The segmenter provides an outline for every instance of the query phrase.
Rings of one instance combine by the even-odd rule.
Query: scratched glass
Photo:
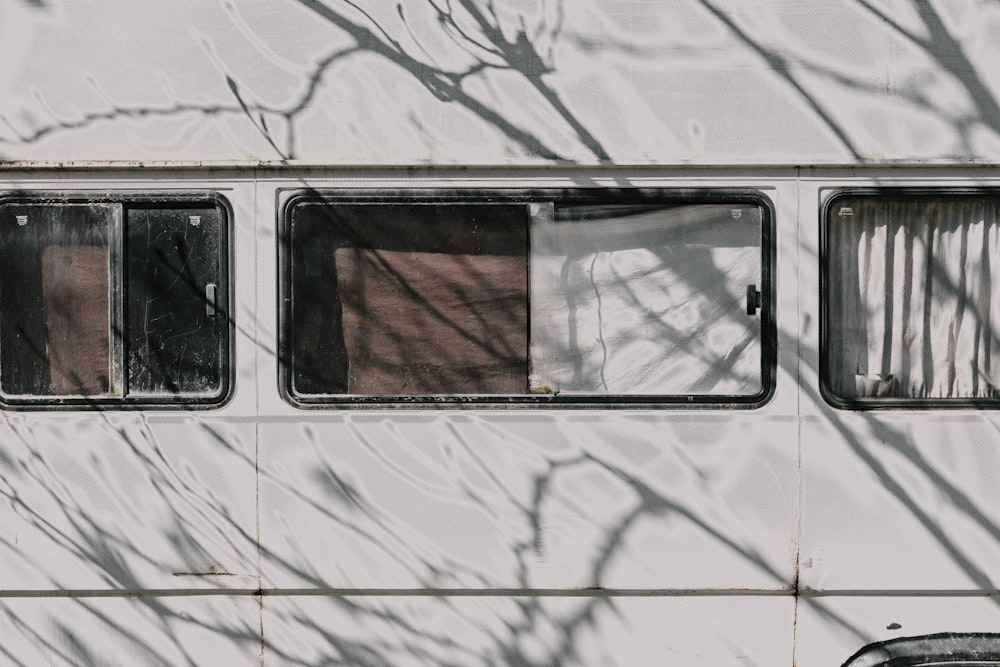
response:
[[[0,203],[0,392],[7,403],[58,402],[74,404],[200,399],[221,396],[225,389],[224,363],[227,334],[223,269],[225,265],[224,216],[220,207],[196,203],[168,205],[138,202],[15,201]]]

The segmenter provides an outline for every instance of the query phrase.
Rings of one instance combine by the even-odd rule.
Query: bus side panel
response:
[[[998,419],[991,410],[953,409],[911,409],[843,410],[832,407],[820,394],[820,351],[818,329],[801,341],[801,476],[802,498],[800,574],[801,593],[797,616],[796,661],[800,665],[839,666],[865,644],[894,638],[944,632],[996,631],[1000,610],[994,595],[1000,578],[1000,495],[995,482],[1000,466],[1000,453],[996,448]],[[810,173],[802,180],[800,222],[803,256],[820,257],[820,205],[836,188],[881,186],[976,187],[995,185],[984,173],[971,180],[948,170],[930,168],[918,173],[869,175],[850,172]],[[820,322],[820,281],[823,263],[803,264],[800,274],[802,322]]]
[[[14,665],[196,665],[260,665],[259,602],[251,596],[163,597],[148,596],[132,598],[54,598],[50,597],[6,598],[0,601],[0,663]]]
[[[0,81],[0,145],[9,160],[184,160],[306,161],[327,164],[719,164],[808,164],[909,159],[996,160],[998,156],[994,38],[996,11],[990,3],[894,3],[890,21],[882,6],[843,0],[821,0],[808,4],[764,0],[745,10],[740,3],[576,1],[577,11],[563,13],[547,3],[521,3],[462,12],[423,2],[400,15],[393,4],[362,5],[266,0],[235,11],[217,3],[197,3],[180,17],[164,5],[123,12],[119,2],[98,1],[83,3],[12,2],[3,15],[9,36],[0,45],[5,71]]]
[[[994,591],[1000,581],[1000,492],[995,481],[1000,473],[1000,451],[996,450],[996,420],[989,415],[908,413],[902,414],[830,413],[827,420],[803,423],[803,515],[801,584],[806,588],[821,590],[928,590]]]
[[[802,597],[797,613],[796,664],[805,667],[840,667],[856,652],[868,644],[903,637],[913,637],[944,632],[995,632],[1000,625],[1000,607],[995,598],[915,595],[886,596],[882,593],[863,596]]]
[[[263,423],[260,435],[262,577],[264,587],[396,588],[693,588],[790,589],[794,581],[797,458],[795,421],[774,419],[761,429],[755,412],[735,415],[643,415],[623,413],[535,414],[447,414],[377,413]]]
[[[10,591],[116,590],[230,588],[255,588],[257,583],[255,429],[256,390],[252,375],[257,353],[254,337],[254,216],[252,183],[179,172],[138,179],[134,172],[112,174],[11,172],[0,185],[0,189],[66,193],[79,198],[102,196],[113,199],[140,194],[146,198],[177,192],[219,193],[231,207],[230,284],[219,286],[232,292],[230,316],[236,324],[231,351],[234,391],[224,406],[205,411],[117,409],[68,411],[58,409],[3,412],[0,416],[0,588]]]
[[[637,665],[791,665],[792,658],[793,599],[788,597],[742,597],[632,598],[594,596],[578,597],[345,597],[268,597],[264,599],[265,664],[336,664],[521,665],[562,664],[627,667]]]
[[[0,425],[0,458],[3,464],[3,494],[0,498],[0,587],[9,590],[128,590],[218,587],[251,588],[256,583],[254,425],[192,416],[146,416],[135,412],[80,415],[12,414]]]
[[[995,592],[1000,578],[1000,494],[994,481],[1000,468],[1000,453],[996,448],[999,419],[991,410],[953,409],[904,409],[840,410],[829,405],[819,394],[820,351],[818,335],[802,341],[802,513],[801,583],[804,588],[835,592],[839,590],[924,590],[931,595],[948,590]],[[962,179],[952,171],[929,168],[923,173],[873,179],[850,173],[813,173],[802,183],[800,222],[805,254],[820,257],[821,205],[835,190],[831,186],[985,187],[996,183],[985,178]],[[801,269],[803,320],[821,321],[820,285],[822,261]],[[831,274],[829,281],[845,279]]]

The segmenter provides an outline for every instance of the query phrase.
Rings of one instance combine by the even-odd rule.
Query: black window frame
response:
[[[69,395],[7,394],[0,390],[0,408],[11,410],[134,410],[138,409],[187,410],[217,409],[230,401],[234,388],[234,351],[235,329],[232,307],[234,302],[233,253],[234,216],[231,204],[222,194],[212,191],[186,191],[152,192],[135,190],[123,191],[39,191],[18,190],[0,193],[0,207],[10,205],[44,206],[69,205],[122,206],[121,227],[110,235],[117,247],[109,246],[111,270],[121,275],[113,279],[109,287],[109,309],[118,311],[118,315],[112,314],[112,322],[124,328],[128,326],[128,306],[122,285],[131,269],[127,247],[128,211],[168,210],[173,211],[216,209],[219,217],[218,281],[215,285],[214,302],[210,303],[206,295],[206,307],[213,309],[220,323],[218,377],[218,389],[210,393],[124,393],[120,395]],[[113,343],[117,362],[128,365],[128,353],[123,351],[125,334],[119,334]]]
[[[982,198],[996,198],[1000,206],[1000,188],[931,186],[923,187],[853,187],[839,188],[821,198],[819,216],[819,292],[820,314],[819,339],[819,382],[820,394],[827,403],[837,409],[856,411],[878,410],[979,409],[1000,409],[1000,398],[882,397],[857,396],[849,397],[838,395],[831,385],[833,368],[831,363],[832,345],[830,326],[832,316],[829,289],[833,281],[831,274],[831,253],[829,238],[833,210],[837,203],[849,199],[862,197],[877,198],[886,201],[939,201],[943,199]]]
[[[354,189],[308,188],[288,192],[279,206],[277,226],[278,300],[278,390],[283,399],[294,407],[303,409],[358,408],[643,408],[752,409],[761,407],[770,401],[776,389],[777,361],[777,341],[775,271],[776,252],[775,209],[771,199],[759,190],[732,188],[671,189],[665,188],[619,188],[401,189]],[[758,304],[761,327],[760,391],[752,395],[700,395],[536,393],[508,395],[367,395],[345,394],[299,395],[294,391],[292,365],[292,268],[290,244],[293,208],[303,203],[346,204],[552,204],[652,205],[716,204],[755,206],[761,208],[761,283],[759,287]],[[529,243],[526,261],[530,260],[531,250]]]

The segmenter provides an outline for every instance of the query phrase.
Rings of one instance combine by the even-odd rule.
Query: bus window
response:
[[[0,202],[0,224],[4,232],[0,246],[0,392],[5,403],[13,405],[88,405],[166,403],[216,403],[228,392],[228,345],[225,208],[216,200],[190,201],[90,201],[21,196]]]
[[[555,205],[551,216],[540,216],[532,229],[532,290],[531,317],[533,382],[549,391],[619,394],[754,396],[763,390],[761,318],[746,310],[747,287],[762,285],[762,207],[696,203],[685,205]]]
[[[830,200],[825,208],[823,357],[822,380],[827,399],[840,407],[996,405],[1000,394],[1000,309],[994,308],[994,288],[1000,296],[1000,263],[995,259],[1000,237],[996,195],[980,193],[887,191],[842,192]]]
[[[756,404],[770,392],[773,376],[773,345],[766,342],[771,321],[768,227],[771,213],[759,198],[746,196],[719,201],[657,197],[519,197],[362,199],[305,193],[290,198],[283,215],[284,257],[282,331],[282,389],[295,404],[346,403],[486,403],[553,404],[595,403]]]

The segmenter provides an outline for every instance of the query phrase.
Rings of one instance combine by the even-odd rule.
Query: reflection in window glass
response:
[[[629,394],[697,394],[752,395],[761,391],[761,319],[745,312],[747,285],[761,286],[761,213],[759,207],[692,204],[680,206],[555,206],[551,222],[543,214],[532,230],[532,283],[531,302],[533,385],[535,391]]]
[[[844,399],[994,399],[1000,396],[1000,309],[994,308],[995,295],[1000,295],[1000,262],[996,262],[1000,241],[996,202],[984,196],[896,196],[864,194],[838,197],[828,208],[827,237],[828,274],[826,283],[827,387],[834,396]]]
[[[665,204],[631,204],[546,201],[441,202],[404,200],[353,202],[302,194],[287,205],[285,221],[287,287],[283,326],[286,389],[293,400],[308,402],[433,397],[465,400],[498,395],[531,402],[571,402],[613,396],[684,402],[696,399],[759,401],[771,381],[764,358],[765,284],[764,260],[765,208],[751,198],[724,205],[686,200]]]

